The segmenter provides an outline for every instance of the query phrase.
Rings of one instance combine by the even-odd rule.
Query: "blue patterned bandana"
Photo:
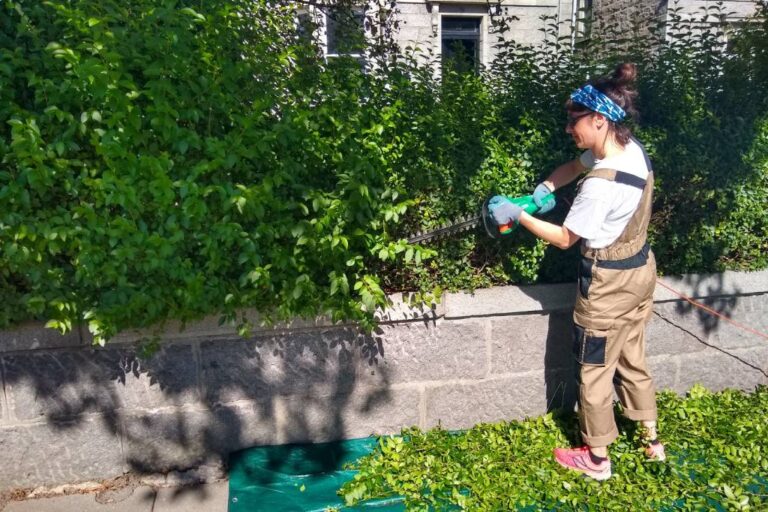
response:
[[[574,102],[580,104],[595,112],[602,114],[611,121],[616,122],[622,121],[626,115],[625,111],[618,105],[612,101],[609,97],[593,87],[592,85],[585,85],[585,86],[573,92],[569,98]]]

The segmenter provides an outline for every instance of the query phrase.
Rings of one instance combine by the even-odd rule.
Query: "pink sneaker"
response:
[[[557,448],[554,451],[555,460],[562,466],[566,468],[578,471],[596,480],[603,481],[611,477],[611,467],[610,460],[607,459],[599,464],[592,462],[589,449],[586,445],[582,447],[573,449]]]
[[[646,456],[649,460],[656,461],[663,461],[666,459],[665,450],[663,444],[657,440],[650,443],[646,446],[645,451]]]

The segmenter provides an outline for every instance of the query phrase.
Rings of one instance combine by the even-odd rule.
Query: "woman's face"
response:
[[[580,112],[568,112],[568,121],[566,125],[566,132],[571,135],[577,147],[581,149],[590,149],[594,147],[598,140],[598,116],[595,112],[589,111],[584,111]]]

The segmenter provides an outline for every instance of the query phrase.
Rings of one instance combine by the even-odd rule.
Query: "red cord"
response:
[[[706,311],[711,314],[728,322],[746,331],[768,340],[768,334],[758,331],[734,321],[712,309],[698,302],[665,284],[657,279],[657,284],[658,284],[674,293],[693,305]]]

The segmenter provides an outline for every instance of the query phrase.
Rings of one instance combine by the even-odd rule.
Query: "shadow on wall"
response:
[[[136,346],[110,345],[106,347],[8,353],[0,357],[9,410],[1,411],[7,428],[0,425],[0,490],[115,477],[128,470],[140,473],[162,473],[221,463],[229,452],[255,445],[328,440],[371,434],[369,417],[392,409],[388,372],[379,363],[384,354],[381,342],[346,328],[332,328],[322,331],[256,337],[249,340],[204,340],[165,345],[150,360],[139,359]]]
[[[742,291],[737,287],[726,291],[723,274],[716,274],[705,279],[688,276],[682,282],[694,291],[691,296],[699,303],[703,304],[717,313],[717,315],[697,307],[688,301],[682,300],[676,303],[676,312],[681,315],[695,314],[699,324],[705,335],[717,330],[723,321],[721,317],[730,319],[738,303],[738,296]],[[706,297],[698,301],[696,297]]]
[[[572,350],[572,338],[573,326],[572,315],[570,311],[557,311],[550,314],[547,334],[544,365],[545,369],[545,380],[547,407],[547,413],[558,410],[567,411],[573,411],[577,400],[576,371],[576,365]]]

